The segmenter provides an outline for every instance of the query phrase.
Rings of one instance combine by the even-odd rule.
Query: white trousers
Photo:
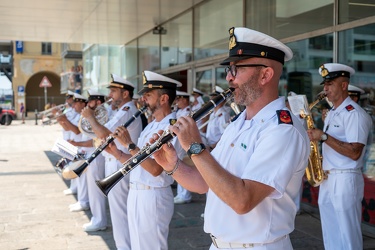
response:
[[[76,193],[77,191],[77,178],[73,179],[72,180],[71,178],[70,183],[69,189],[73,191],[72,192]]]
[[[168,243],[169,225],[173,215],[174,210],[173,195],[172,191],[170,187],[164,187],[166,188],[150,189],[130,189],[128,201],[128,213],[132,250],[164,250],[168,249]]]
[[[191,200],[192,198],[191,192],[186,189],[179,184],[177,186],[177,193],[176,197],[178,197],[183,200],[186,201]]]
[[[98,227],[107,227],[106,202],[106,198],[97,186],[95,182],[96,180],[100,180],[104,178],[105,174],[105,160],[102,154],[99,154],[90,164],[87,168],[87,182],[88,192],[89,198],[90,208],[92,215],[90,222],[91,225]]]
[[[77,182],[77,199],[80,205],[84,207],[89,207],[89,200],[87,184],[87,173],[85,172],[80,175],[82,176],[75,178],[77,179],[76,184]]]
[[[111,218],[113,231],[113,235],[117,249],[120,250],[128,250],[132,249],[130,245],[130,241],[128,221],[127,206],[127,201],[129,189],[129,175],[127,175],[118,182],[111,190],[108,195],[108,199]],[[108,176],[122,167],[122,164],[113,157],[109,157],[105,156],[105,175]]]
[[[361,228],[362,201],[364,193],[364,181],[362,173],[341,173],[339,174],[329,174],[328,179],[321,184],[320,186],[318,202],[319,206],[323,235],[324,245],[326,250],[340,249],[341,250],[352,249],[354,250],[363,249],[363,242]]]

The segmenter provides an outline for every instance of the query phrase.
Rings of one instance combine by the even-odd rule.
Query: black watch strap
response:
[[[190,159],[192,155],[197,155],[199,154],[206,149],[206,147],[203,143],[199,143],[195,142],[196,143],[192,143],[187,151],[187,155],[188,155]]]
[[[131,151],[136,149],[137,146],[135,145],[137,144],[131,143],[128,145],[128,150],[127,148],[128,152],[132,152]]]

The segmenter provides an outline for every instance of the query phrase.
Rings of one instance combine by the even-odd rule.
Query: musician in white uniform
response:
[[[88,232],[95,231],[105,230],[107,226],[106,203],[106,199],[105,197],[97,186],[95,182],[97,180],[103,179],[105,175],[104,160],[104,156],[100,154],[88,165],[86,171],[88,192],[90,208],[92,216],[89,223],[85,223],[83,226],[84,231]],[[83,134],[82,141],[78,142],[74,141],[69,141],[75,146],[82,147],[86,152],[86,159],[90,157],[96,148],[95,149],[93,139],[94,134],[88,134],[87,132]],[[88,89],[88,102],[87,107],[95,111],[100,105],[104,105],[105,99],[105,95],[98,92],[99,91],[92,89]],[[98,110],[104,110],[103,108]]]
[[[350,77],[355,73],[354,69],[346,65],[335,63],[325,63],[319,69],[319,73],[323,78],[324,90],[329,101],[333,103],[333,108],[329,111],[324,123],[323,131],[318,129],[312,129],[308,130],[309,137],[313,141],[322,141],[323,168],[329,177],[320,185],[318,203],[320,212],[324,244],[325,249],[353,249],[351,250],[363,249],[363,242],[361,228],[362,201],[364,194],[364,181],[362,173],[362,169],[364,165],[363,159],[368,136],[372,125],[371,117],[354,101],[349,97],[348,88]]]
[[[108,121],[104,126],[98,123],[95,119],[93,110],[87,108],[83,110],[82,115],[88,119],[94,132],[99,138],[106,139],[110,134],[114,132],[117,127],[126,123],[137,111],[137,109],[132,100],[134,88],[134,85],[128,81],[114,74],[111,75],[112,80],[108,87],[110,90],[109,96],[118,108],[118,110],[111,120]],[[120,181],[111,191],[108,196],[109,207],[110,211],[113,230],[113,234],[117,249],[120,250],[125,250],[132,249],[130,246],[130,241],[127,210],[127,200],[129,188],[129,177],[127,176]],[[102,152],[105,158],[105,175],[108,176],[122,167],[122,162],[117,161],[115,157],[106,152]],[[131,139],[136,143],[142,130],[142,122],[139,117],[131,123],[127,129],[129,131]],[[115,140],[116,145],[123,151],[128,153],[127,148],[124,147]]]
[[[191,94],[191,108],[192,112],[194,112],[198,110],[204,105],[204,101],[203,99],[204,93],[198,89],[197,88],[193,88],[193,90]],[[201,120],[197,122],[198,127],[200,127],[204,124],[206,120],[204,119]],[[202,127],[202,132],[205,133],[206,131],[206,127]]]
[[[62,116],[58,117],[57,121],[62,125],[64,129],[72,132],[68,142],[75,141],[75,142],[86,141],[88,138],[84,138],[81,132],[78,127],[78,125],[80,118],[80,112],[83,110],[87,103],[87,98],[79,94],[74,93],[73,99],[74,103],[74,110],[79,114],[75,116],[73,120],[69,121],[66,116]],[[84,173],[78,178],[76,178],[77,188],[77,202],[73,204],[69,205],[70,211],[73,212],[85,211],[90,209],[89,204],[89,200],[87,186],[86,173]],[[84,148],[79,148],[79,153],[84,154],[86,153],[87,149],[83,147]]]
[[[176,99],[175,101],[178,109],[177,112],[176,117],[177,119],[183,116],[187,116],[191,114],[191,109],[189,101],[190,96],[188,93],[181,91],[176,91]],[[179,204],[190,203],[192,198],[191,192],[181,186],[181,185],[177,184],[177,193],[175,197],[174,198],[174,202],[175,204]]]
[[[224,106],[226,102],[222,102],[214,108],[214,111],[210,114],[208,124],[207,126],[206,137],[208,144],[211,149],[215,148],[216,145],[224,131],[230,120],[230,113],[228,109]],[[214,92],[210,94],[211,99],[217,96],[223,92],[224,91],[221,87],[217,86],[215,86],[215,90]]]
[[[162,167],[157,164],[151,156],[145,159],[140,165],[130,172],[130,188],[128,200],[128,213],[132,250],[161,249],[168,249],[168,241],[169,225],[174,211],[173,194],[170,186],[173,182],[173,179],[163,171]],[[126,146],[131,155],[127,154],[122,151],[112,147],[113,155],[122,162],[137,154],[148,142],[153,133],[165,129],[176,120],[176,113],[171,111],[171,106],[176,96],[176,88],[182,85],[180,82],[156,73],[148,71],[143,71],[143,88],[138,94],[142,94],[145,101],[154,118],[152,122],[147,125],[140,135],[137,146],[130,138],[126,129],[119,127],[116,138],[120,140],[122,144]],[[175,138],[172,142],[178,150],[180,158],[185,154]]]
[[[69,90],[68,91],[66,94],[66,104],[65,102],[66,107],[63,112],[63,113],[69,121],[72,121],[75,117],[76,116],[80,114],[76,112],[73,107],[73,100],[74,92],[73,92]],[[69,188],[64,190],[63,193],[66,195],[72,195],[77,193],[77,180],[73,179],[70,182],[70,184]],[[68,140],[70,139],[72,131],[68,131],[64,129],[63,129],[63,139],[67,141]]]
[[[205,149],[194,121],[188,117],[182,117],[170,128],[177,136],[183,148],[188,152],[197,168],[191,168],[181,162],[175,167],[179,161],[173,147],[166,146],[154,154],[156,161],[164,167],[165,171],[174,171],[173,177],[182,185],[192,191],[200,193],[208,192],[205,213],[204,230],[210,234],[213,242],[210,249],[224,249],[241,248],[282,250],[293,249],[288,235],[294,230],[296,207],[293,199],[297,194],[309,157],[309,140],[306,131],[298,120],[285,106],[285,97],[278,97],[278,85],[284,62],[292,58],[292,52],[286,45],[267,35],[247,28],[230,28],[229,57],[223,61],[221,65],[226,65],[226,79],[233,90],[235,103],[246,107],[239,117],[226,128],[219,142],[211,153]]]

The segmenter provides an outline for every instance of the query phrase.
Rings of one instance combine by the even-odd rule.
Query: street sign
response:
[[[52,87],[52,84],[51,83],[45,75],[39,85],[39,87]]]
[[[25,92],[25,87],[20,85],[19,87],[18,85],[18,96],[24,96]]]

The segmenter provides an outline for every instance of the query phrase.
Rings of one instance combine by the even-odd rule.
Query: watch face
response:
[[[324,133],[321,137],[322,142],[323,141],[327,140],[327,135],[325,134]]]
[[[133,150],[137,147],[136,146],[133,142],[131,145],[130,143],[128,148],[129,150]]]
[[[190,152],[193,154],[197,154],[201,152],[202,148],[202,147],[199,143],[196,143],[192,144],[190,148]]]

